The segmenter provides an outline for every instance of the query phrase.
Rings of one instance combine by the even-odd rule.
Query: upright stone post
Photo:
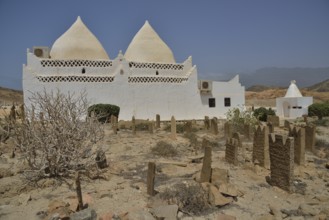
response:
[[[316,131],[316,126],[314,125],[307,125],[305,128],[305,146],[306,150],[313,152],[314,152],[315,143]]]
[[[269,129],[269,133],[274,133],[274,127],[272,123],[271,122],[267,122],[267,125]]]
[[[155,177],[156,166],[154,162],[149,162],[148,165],[147,182],[147,191],[148,195],[153,196],[155,195],[154,185]]]
[[[285,136],[274,134],[273,133],[269,135],[270,157],[270,178],[269,182],[272,186],[276,186],[285,190],[289,192],[293,192],[294,162],[294,138]]]
[[[156,128],[159,129],[160,127],[160,116],[158,113],[156,116]]]
[[[305,128],[298,128],[294,126],[294,127],[289,129],[289,136],[294,138],[294,162],[299,165],[305,165]]]
[[[135,136],[136,132],[136,121],[134,116],[132,116],[132,132]]]
[[[207,139],[203,139],[203,143],[202,144],[204,147],[204,155],[202,169],[201,168],[200,182],[209,182],[211,177],[211,167],[212,159],[211,161],[212,155],[212,149],[209,145],[209,141]]]
[[[152,121],[148,122],[148,129],[150,134],[153,134],[153,127],[154,123],[155,122]]]
[[[211,126],[211,132],[216,135],[218,135],[219,131],[218,132],[218,127],[217,118],[213,118],[212,120],[211,118],[211,124],[210,122]]]
[[[228,138],[232,137],[232,131],[231,124],[229,122],[225,122],[224,125],[224,134],[226,138]]]
[[[210,128],[210,121],[208,116],[205,116],[204,122],[205,130],[209,130]]]
[[[252,161],[254,162],[257,160],[259,163],[259,165],[267,169],[271,168],[270,167],[269,147],[269,129],[267,126],[263,126],[260,125],[259,127],[258,125],[254,134],[253,149],[253,155],[252,153],[253,158]]]
[[[117,120],[116,116],[112,115],[111,117],[111,121],[113,121],[112,126],[112,127],[114,134],[117,134],[118,126]]]
[[[237,140],[238,148],[241,150],[238,150],[238,153],[241,152],[241,155],[244,161],[245,157],[245,147],[242,145],[241,136],[239,132],[235,132],[234,134],[233,132],[232,138],[233,138]]]
[[[274,115],[268,115],[267,118],[267,122],[269,122],[275,127],[279,127],[280,121],[279,117]]]
[[[233,138],[227,138],[226,143],[225,156],[225,160],[229,163],[233,164],[237,166],[238,164],[238,152],[239,144],[237,139]]]
[[[177,138],[176,129],[176,121],[174,116],[172,116],[171,119],[171,135],[172,139],[176,139]]]
[[[248,140],[250,140],[250,124],[246,123],[245,125],[244,123],[244,137]]]

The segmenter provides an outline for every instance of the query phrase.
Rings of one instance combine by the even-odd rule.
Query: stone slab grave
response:
[[[243,144],[242,143],[241,138],[242,140],[241,136],[242,137],[240,133],[239,132],[235,132],[234,134],[233,132],[232,138],[236,139],[238,143],[238,161],[243,161],[244,163],[245,159],[245,154],[246,152]]]
[[[289,129],[289,137],[293,137],[294,139],[294,162],[299,165],[305,165],[305,128],[293,126],[292,125]]]
[[[268,115],[267,118],[267,122],[271,123],[273,126],[278,127],[279,127],[280,123],[280,121],[279,116],[272,115]]]
[[[238,165],[238,153],[239,143],[237,139],[233,138],[227,138],[226,141],[225,158],[225,160],[229,163],[236,165]]]
[[[289,192],[293,192],[294,165],[294,138],[283,135],[273,134],[273,133],[269,135],[270,162],[270,177],[268,181],[270,185],[278,187]]]
[[[309,151],[314,152],[316,133],[316,126],[314,125],[309,125],[305,126],[305,149]]]
[[[218,135],[219,131],[218,126],[218,119],[215,117],[211,119],[210,123],[210,127],[211,133],[215,134],[213,135]]]
[[[224,125],[224,134],[225,138],[230,138],[232,135],[232,126],[229,122],[225,122]]]
[[[254,135],[252,160],[254,164],[257,159],[259,165],[267,169],[271,168],[270,167],[269,144],[269,128],[266,126],[259,125],[256,129]]]

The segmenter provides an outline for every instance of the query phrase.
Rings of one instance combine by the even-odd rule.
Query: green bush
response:
[[[267,109],[263,107],[261,107],[256,109],[255,108],[253,115],[254,113],[254,115],[258,120],[266,122],[267,120],[267,116],[270,115],[275,115],[274,109],[273,111],[271,108]]]
[[[109,121],[109,118],[113,115],[117,117],[119,116],[120,108],[119,106],[108,104],[97,104],[90,106],[88,109],[88,116],[90,117],[92,112],[94,112],[95,116],[99,121],[104,123]]]
[[[318,120],[322,120],[323,117],[329,116],[329,102],[325,102],[323,103],[315,103],[309,106],[308,109],[308,115],[311,116],[316,116],[320,119]]]
[[[231,123],[233,127],[233,132],[239,132],[243,133],[245,124],[248,124],[254,128],[258,122],[257,118],[255,117],[251,111],[244,110],[246,111],[241,110],[238,108],[233,108],[229,110],[228,111],[226,114],[227,121]]]

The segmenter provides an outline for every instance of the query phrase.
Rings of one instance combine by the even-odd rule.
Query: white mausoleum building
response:
[[[240,77],[236,76],[228,82],[222,82],[203,80],[199,80],[196,66],[192,64],[191,56],[181,63],[177,63],[171,50],[162,40],[147,21],[134,37],[124,55],[120,52],[116,58],[111,59],[98,40],[78,17],[75,23],[61,36],[56,40],[51,48],[45,47],[34,47],[32,52],[27,51],[27,64],[23,66],[23,81],[24,101],[27,106],[31,106],[29,98],[34,92],[57,90],[66,93],[71,92],[79,93],[84,90],[91,105],[100,103],[116,105],[120,107],[119,119],[126,120],[131,120],[132,116],[141,119],[154,119],[157,113],[161,116],[161,120],[168,120],[174,115],[178,120],[195,119],[202,119],[206,116],[213,117],[225,117],[225,113],[232,107],[242,107],[245,102],[244,87],[238,82]]]
[[[308,114],[308,106],[312,104],[313,104],[313,97],[303,97],[296,84],[296,80],[292,80],[290,85],[285,95],[285,97],[276,98],[276,103],[277,115],[280,117],[295,119],[295,118],[303,116]]]

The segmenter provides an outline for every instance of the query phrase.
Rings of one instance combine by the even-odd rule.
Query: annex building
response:
[[[78,17],[72,26],[61,36],[55,41],[51,48],[45,47],[34,47],[32,51],[27,50],[27,62],[23,67],[23,82],[24,102],[27,107],[31,106],[29,98],[33,93],[42,91],[59,90],[65,93],[79,93],[84,90],[91,105],[100,103],[116,105],[120,107],[119,120],[131,120],[132,116],[139,119],[154,119],[157,113],[161,116],[161,120],[170,120],[172,115],[178,120],[201,119],[205,116],[223,118],[228,109],[235,107],[243,107],[245,103],[245,89],[239,82],[239,75],[227,82],[223,82],[204,80],[199,80],[196,66],[192,64],[192,58],[188,57],[183,63],[177,63],[171,50],[158,35],[147,21],[137,33],[124,54],[120,51],[116,58],[111,59],[98,40]]]

